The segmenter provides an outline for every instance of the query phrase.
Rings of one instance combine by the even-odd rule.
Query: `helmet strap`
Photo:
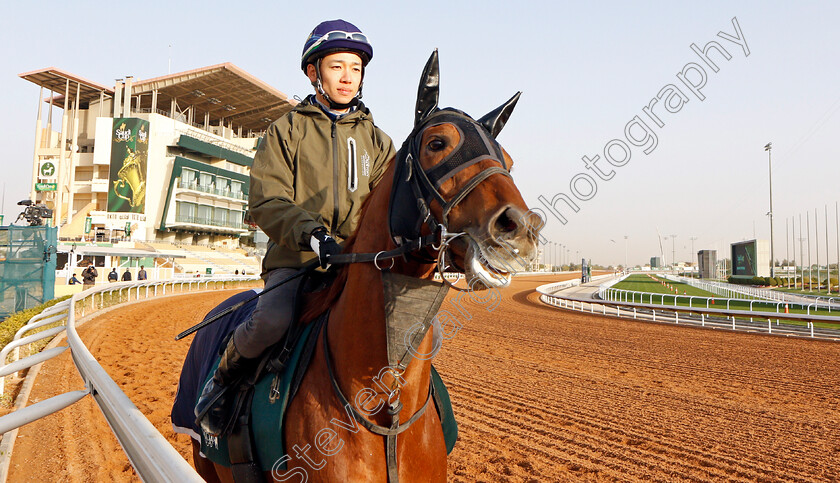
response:
[[[316,81],[314,85],[317,92],[321,94],[323,98],[327,101],[330,109],[335,110],[342,110],[354,107],[357,105],[362,97],[362,93],[363,79],[356,94],[348,103],[335,103],[324,90],[322,86],[321,73],[320,74],[321,58],[317,59],[315,64],[316,74]],[[362,73],[362,80],[364,76],[364,67]]]

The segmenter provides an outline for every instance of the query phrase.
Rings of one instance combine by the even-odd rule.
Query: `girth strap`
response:
[[[392,417],[391,427],[380,426],[370,421],[357,411],[344,395],[339,387],[333,371],[331,357],[327,337],[327,324],[324,324],[323,335],[323,346],[328,373],[334,390],[342,406],[348,408],[356,421],[371,432],[386,437],[386,457],[388,472],[388,483],[398,483],[397,450],[397,435],[405,431],[424,414],[433,396],[433,385],[430,378],[427,399],[421,408],[405,423],[399,424],[399,413],[402,408],[402,403],[398,401],[395,407],[388,410]]]

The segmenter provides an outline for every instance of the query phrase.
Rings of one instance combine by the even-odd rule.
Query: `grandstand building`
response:
[[[232,64],[226,63],[144,80],[118,79],[112,88],[53,67],[25,73],[19,76],[39,86],[30,199],[53,209],[52,225],[59,227],[59,242],[74,247],[67,263],[71,269],[86,256],[84,246],[97,241],[97,249],[89,248],[89,257],[102,257],[103,266],[113,265],[135,267],[138,260],[168,259],[169,263],[188,272],[186,259],[197,260],[193,269],[223,267],[224,263],[207,262],[204,249],[235,257],[243,240],[253,247],[256,228],[246,222],[249,172],[258,143],[268,125],[291,109],[296,101]],[[184,253],[185,246],[195,253]]]

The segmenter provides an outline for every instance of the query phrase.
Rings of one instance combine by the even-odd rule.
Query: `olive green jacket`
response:
[[[310,234],[315,229],[324,225],[339,243],[355,230],[362,202],[381,178],[394,151],[391,139],[374,124],[369,110],[361,102],[356,110],[334,121],[310,97],[270,126],[256,154],[250,175],[249,209],[252,217],[271,240],[263,264],[264,273],[280,267],[297,268],[316,258],[310,247]]]

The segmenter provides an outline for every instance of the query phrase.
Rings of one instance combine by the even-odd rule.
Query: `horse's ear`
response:
[[[517,93],[505,103],[487,114],[477,121],[480,124],[490,133],[494,139],[502,129],[509,118],[518,100],[521,95],[521,91]]]
[[[436,48],[429,58],[424,68],[419,85],[416,104],[415,121],[415,126],[423,119],[437,109],[439,96],[439,73],[438,52]]]

